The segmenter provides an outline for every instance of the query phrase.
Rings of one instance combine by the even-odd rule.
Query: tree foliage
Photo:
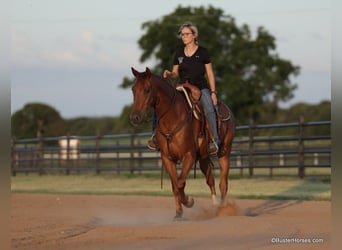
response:
[[[159,19],[146,22],[142,24],[142,28],[145,32],[138,41],[139,47],[143,50],[139,61],[144,62],[152,58],[156,63],[153,69],[154,73],[161,75],[163,70],[171,68],[175,51],[179,47],[184,45],[177,35],[177,30],[182,23],[190,21],[199,28],[199,43],[208,49],[211,55],[218,93],[218,98],[230,106],[240,123],[245,123],[250,118],[257,119],[264,110],[265,104],[277,105],[279,101],[287,101],[293,97],[293,92],[296,88],[296,84],[292,82],[291,76],[299,74],[299,67],[293,65],[290,61],[282,59],[277,55],[275,38],[263,27],[259,27],[253,35],[247,25],[238,26],[233,17],[224,14],[223,10],[210,6],[206,7],[185,7],[179,6],[171,13]],[[121,85],[124,89],[134,83],[132,79],[125,77]]]
[[[37,136],[37,133],[39,133],[43,136],[48,137],[60,136],[65,135],[66,129],[66,125],[64,119],[60,115],[58,111],[51,107],[45,104],[39,103],[28,103],[20,110],[14,113],[11,118],[11,132],[13,137],[20,138],[33,138]]]
[[[106,134],[112,134],[114,133],[115,121],[116,119],[112,117],[100,117],[96,118],[82,117],[78,117],[76,118],[70,119],[66,121],[67,123],[67,130],[70,135],[81,135],[90,136],[98,134],[103,134],[105,130]]]

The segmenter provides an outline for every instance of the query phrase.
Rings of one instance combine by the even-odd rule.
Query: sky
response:
[[[44,103],[56,109],[63,118],[113,116],[119,116],[125,105],[129,105],[133,102],[131,90],[118,88],[123,78],[132,76],[130,69],[132,66],[141,71],[147,66],[153,68],[153,59],[143,63],[138,61],[142,53],[136,41],[145,33],[141,28],[143,22],[156,20],[174,11],[178,5],[195,7],[212,5],[223,10],[224,14],[233,16],[239,26],[247,24],[253,32],[262,25],[276,40],[276,53],[283,59],[290,60],[292,64],[300,66],[301,74],[292,80],[299,86],[290,102],[280,104],[285,108],[299,102],[315,104],[325,100],[331,100],[331,2],[326,0],[222,0],[200,1],[193,0],[171,1],[143,0],[145,1],[128,0],[122,1],[119,6],[115,0],[12,0],[11,5],[11,33],[10,37],[11,55],[11,113],[21,109],[26,104],[32,102]]]

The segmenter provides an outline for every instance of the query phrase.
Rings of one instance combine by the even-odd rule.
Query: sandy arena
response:
[[[327,201],[307,201],[239,200],[231,201],[232,204],[220,209],[211,205],[211,198],[195,198],[194,208],[184,209],[184,221],[173,221],[175,213],[174,199],[169,197],[131,196],[103,195],[99,196],[85,195],[51,195],[29,194],[11,194],[11,243],[12,249],[20,249],[37,250],[45,249],[52,250],[58,249],[69,250],[104,250],[123,249],[132,250],[137,249],[142,250],[197,249],[195,250],[243,249],[331,249],[331,203]]]

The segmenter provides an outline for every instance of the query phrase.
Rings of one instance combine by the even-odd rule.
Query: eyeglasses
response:
[[[186,37],[192,34],[194,34],[190,32],[188,33],[181,33],[180,35],[181,37],[186,36]]]

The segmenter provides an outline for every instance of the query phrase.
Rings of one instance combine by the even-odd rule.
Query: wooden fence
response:
[[[103,172],[118,172],[127,171],[132,173],[146,171],[160,170],[162,166],[159,152],[149,150],[145,145],[151,133],[140,133],[138,134],[130,134],[86,136],[70,136],[47,138],[36,138],[12,140],[12,155],[11,168],[13,177],[19,172],[29,173],[34,172],[39,174],[52,173],[63,173],[68,174],[72,173],[95,172],[99,174]],[[306,168],[331,168],[331,162],[330,158],[331,150],[330,121],[306,122],[300,121],[292,123],[257,125],[252,122],[247,125],[237,126],[231,156],[231,169],[239,169],[241,174],[246,170],[250,176],[254,175],[254,170],[262,168],[269,169],[269,174],[273,175],[273,169],[285,169],[296,168],[299,177],[304,179]],[[317,135],[307,135],[307,129],[324,125],[329,134]],[[278,136],[283,128],[290,132],[286,135]],[[216,156],[213,164],[218,168]],[[268,133],[272,130],[272,134]]]

